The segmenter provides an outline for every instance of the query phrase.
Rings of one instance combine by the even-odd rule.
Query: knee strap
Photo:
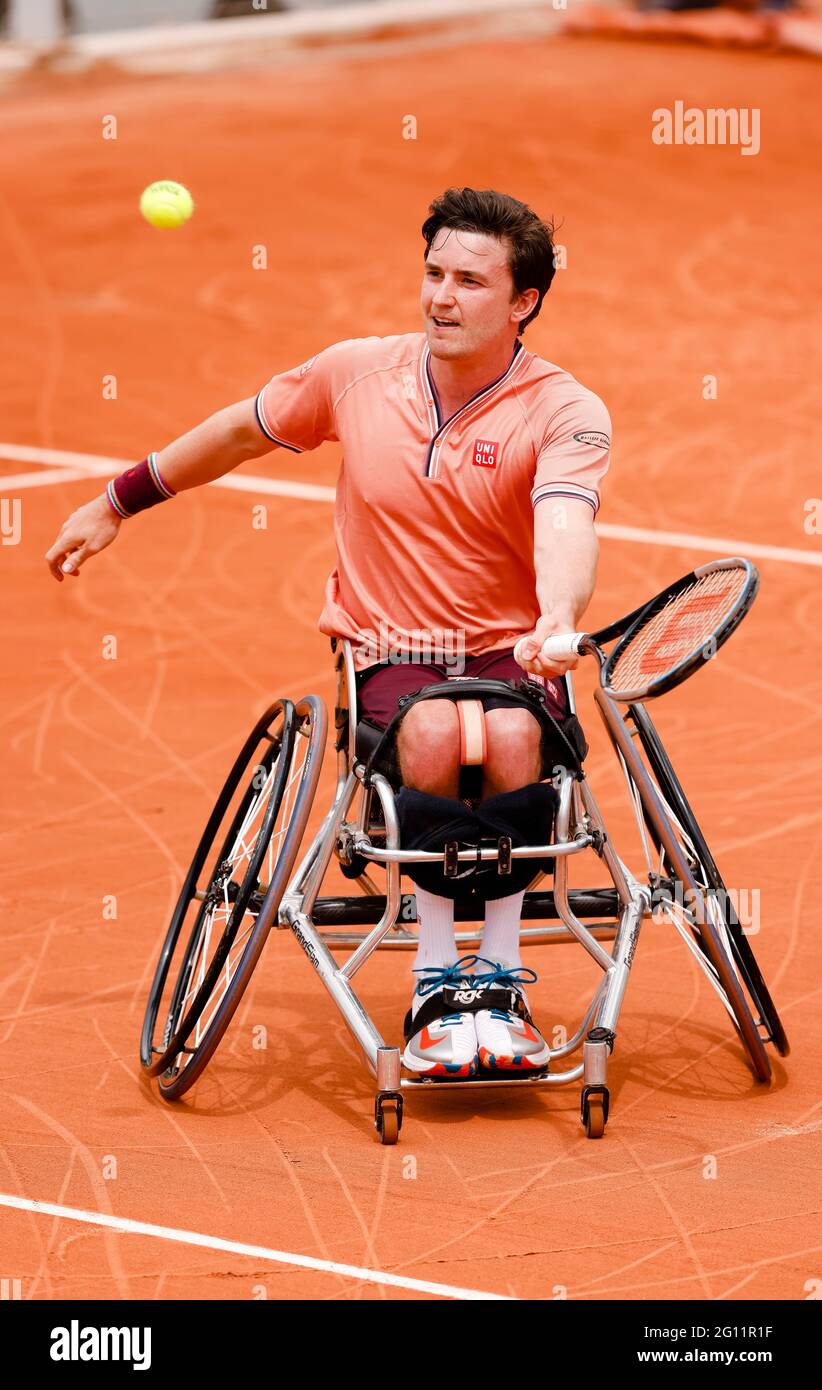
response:
[[[474,699],[460,699],[455,702],[459,722],[460,736],[460,765],[465,766],[474,766],[483,765],[487,759],[487,739],[485,713],[482,701]]]

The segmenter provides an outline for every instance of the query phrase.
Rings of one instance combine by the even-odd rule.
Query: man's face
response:
[[[503,338],[508,338],[520,319],[528,316],[538,296],[535,289],[516,296],[508,261],[508,243],[488,234],[444,228],[438,232],[428,253],[422,285],[421,305],[430,352],[435,357],[452,360],[480,355]]]

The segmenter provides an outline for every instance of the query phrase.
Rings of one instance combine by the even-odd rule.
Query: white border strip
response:
[[[394,40],[429,35],[432,41],[454,37],[475,42],[485,38],[555,34],[563,25],[569,4],[572,9],[581,0],[567,0],[562,11],[555,10],[548,0],[371,0],[325,8],[240,16],[215,20],[139,24],[137,15],[130,29],[63,35],[59,43],[45,36],[30,37],[21,29],[16,42],[0,43],[0,76],[32,67],[45,53],[61,66],[87,66],[102,60],[112,62],[129,71],[198,71],[233,61],[244,63],[279,57],[285,52],[307,52],[318,47],[349,44],[362,47],[362,40]],[[384,51],[384,44],[376,45],[374,56]]]
[[[692,533],[653,530],[599,522],[596,529],[600,538],[701,551],[712,554],[733,555],[822,568],[822,545],[818,551],[761,544],[737,538],[704,536]],[[66,451],[0,443],[0,460],[49,466],[55,472],[43,476],[43,480],[69,482],[84,477],[113,477],[133,464],[134,459],[119,459]],[[289,497],[313,501],[333,503],[336,495],[333,487],[232,472],[211,482],[208,486],[258,494]],[[10,487],[31,487],[37,485],[29,474],[5,478],[0,474],[0,495]]]
[[[278,45],[287,40],[364,37],[387,29],[429,25],[439,26],[488,16],[496,22],[508,15],[531,11],[545,18],[546,0],[370,0],[337,7],[244,16],[199,22],[177,23],[71,36],[70,50],[91,57],[123,57],[155,51],[165,56],[170,49],[182,50],[252,46],[257,49],[266,44]],[[560,15],[548,8],[548,16],[558,28]]]
[[[519,1301],[508,1296],[441,1284],[282,1251],[207,1235],[65,1206],[18,1197],[10,1194],[0,1194],[0,1206],[116,1230],[124,1234],[144,1236],[327,1273],[380,1285],[401,1288],[447,1298],[474,1301]]]

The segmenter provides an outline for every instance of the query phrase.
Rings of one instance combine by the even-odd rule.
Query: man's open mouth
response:
[[[454,327],[459,326],[457,322],[452,320],[442,319],[435,316],[432,316],[434,323],[439,327]]]

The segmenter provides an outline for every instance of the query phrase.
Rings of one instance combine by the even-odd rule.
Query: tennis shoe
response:
[[[414,972],[420,975],[404,1025],[406,1044],[402,1060],[407,1069],[428,1076],[458,1079],[472,1077],[478,1069],[477,1038],[473,1013],[460,1010],[458,996],[467,984],[470,991],[471,979],[467,973],[479,958],[468,955],[452,966],[424,968]]]
[[[480,963],[488,968],[483,971],[474,971],[472,983],[494,993],[496,1005],[476,1013],[474,1018],[479,1061],[482,1068],[494,1072],[520,1072],[546,1068],[550,1058],[550,1049],[533,1022],[523,984],[536,982],[537,976],[534,971],[480,958]]]

